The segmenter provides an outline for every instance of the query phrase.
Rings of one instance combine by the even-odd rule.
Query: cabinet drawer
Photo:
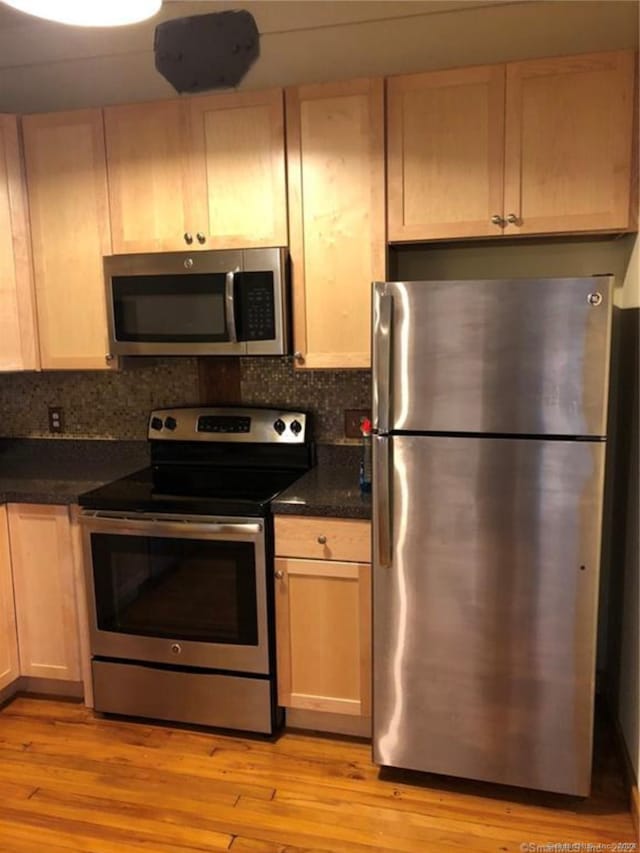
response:
[[[275,521],[275,552],[277,556],[361,562],[371,562],[371,525],[368,520],[291,516],[276,516]]]

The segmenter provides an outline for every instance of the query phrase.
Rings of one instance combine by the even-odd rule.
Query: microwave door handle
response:
[[[235,317],[234,292],[235,276],[237,271],[227,271],[225,281],[225,311],[226,323],[230,342],[237,343],[237,335]]]

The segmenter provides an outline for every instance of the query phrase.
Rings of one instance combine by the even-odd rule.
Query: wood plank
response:
[[[2,853],[143,853],[190,853],[227,848],[234,853],[450,853],[518,853],[523,842],[542,844],[565,838],[575,843],[630,843],[636,839],[612,738],[602,729],[597,732],[593,795],[584,800],[424,774],[379,769],[371,763],[369,743],[287,732],[271,740],[101,718],[80,705],[20,697],[0,710],[0,833]]]

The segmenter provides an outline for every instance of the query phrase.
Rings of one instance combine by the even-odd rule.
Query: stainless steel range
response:
[[[269,501],[310,467],[314,454],[305,413],[243,408],[189,408],[153,411],[149,419],[152,467],[81,495],[95,702],[98,711],[271,733],[282,721],[276,702],[272,574],[273,538]]]

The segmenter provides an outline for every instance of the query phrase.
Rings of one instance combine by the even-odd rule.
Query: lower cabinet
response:
[[[19,674],[19,662],[11,562],[6,507],[0,505],[0,691],[18,678]]]
[[[71,681],[81,681],[75,574],[69,507],[52,505],[11,504],[8,508],[10,551],[13,576],[20,668],[20,674],[24,676]],[[0,571],[2,566],[2,558],[0,550]]]
[[[276,636],[279,704],[287,708],[343,715],[369,717],[371,713],[371,597],[370,526],[368,521],[287,516],[275,518]]]

